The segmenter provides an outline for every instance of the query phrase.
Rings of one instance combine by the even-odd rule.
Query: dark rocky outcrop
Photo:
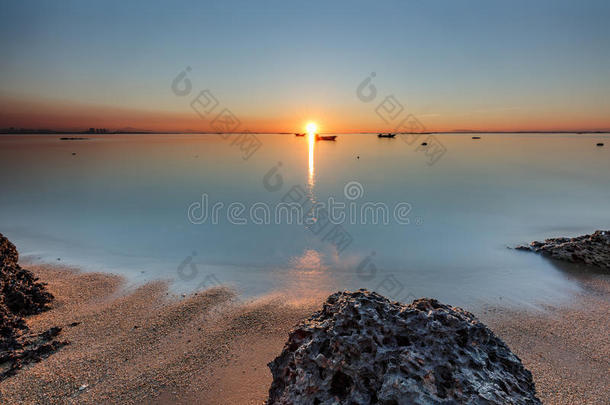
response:
[[[408,305],[393,302],[373,292],[360,290],[356,292],[338,292],[329,297],[321,310],[293,330],[281,354],[269,364],[273,377],[267,404],[525,404],[539,404],[531,374],[505,344],[471,314],[461,309],[442,304],[433,299],[419,299]]]
[[[553,238],[547,239],[543,242],[535,241],[528,245],[517,246],[516,249],[532,251],[546,255],[555,259],[576,263],[581,263],[599,267],[605,270],[610,270],[610,231],[597,230],[593,234],[580,236],[572,238]]]
[[[39,313],[48,309],[53,297],[46,289],[45,284],[38,281],[31,272],[20,267],[18,263],[18,253],[15,247],[7,238],[0,234],[0,381],[13,374],[25,364],[38,360],[68,343],[53,340],[62,329],[58,327],[54,327],[42,333],[35,335],[29,334],[29,329],[23,317]]]

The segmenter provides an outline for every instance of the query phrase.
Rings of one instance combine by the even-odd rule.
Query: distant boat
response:
[[[335,141],[337,137],[336,135],[324,136],[322,136],[318,134],[316,134],[316,138],[314,139],[318,140]]]
[[[305,136],[305,133],[295,133],[295,136],[301,137]]]
[[[394,133],[395,134],[390,133],[384,134],[383,133],[379,133],[378,136],[380,138],[393,138],[397,135]]]

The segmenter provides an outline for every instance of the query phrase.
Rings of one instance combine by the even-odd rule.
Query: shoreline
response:
[[[317,310],[323,301],[289,304],[276,297],[264,297],[241,303],[230,289],[216,288],[183,296],[170,293],[168,282],[155,281],[129,288],[124,277],[110,274],[88,273],[59,265],[27,264],[26,268],[46,283],[56,299],[49,311],[26,318],[33,333],[55,325],[64,327],[60,337],[72,343],[42,361],[25,367],[0,385],[0,400],[8,402],[100,403],[105,402],[170,404],[200,402],[212,404],[259,404],[265,400],[272,376],[266,364],[280,353],[291,328]],[[583,288],[571,302],[545,306],[545,312],[525,311],[495,307],[475,312],[476,316],[493,330],[520,358],[533,375],[539,397],[545,404],[600,403],[610,396],[610,383],[605,372],[610,368],[610,333],[607,316],[610,311],[610,277],[594,273],[579,282]]]
[[[579,282],[583,290],[570,302],[562,302],[555,305],[545,305],[542,311],[516,311],[512,310],[488,312],[475,315],[496,333],[521,359],[523,363],[533,374],[538,396],[544,404],[583,404],[604,403],[610,396],[610,378],[607,373],[610,368],[610,326],[608,320],[610,309],[610,279],[605,275],[597,274]]]

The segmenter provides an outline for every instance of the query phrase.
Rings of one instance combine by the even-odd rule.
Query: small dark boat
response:
[[[393,138],[397,135],[394,133],[395,134],[390,133],[384,134],[383,133],[379,133],[378,136],[380,138]]]
[[[316,138],[314,139],[318,140],[335,141],[335,140],[337,136],[335,135],[326,136],[322,136],[318,134],[316,134]]]
[[[295,133],[295,136],[301,137],[305,136],[305,133]]]

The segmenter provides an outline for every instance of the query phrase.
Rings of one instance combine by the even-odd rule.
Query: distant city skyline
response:
[[[216,132],[215,117],[226,108],[234,116],[235,131],[272,132],[301,132],[308,121],[317,122],[320,132],[357,132],[400,131],[399,120],[410,115],[430,132],[481,131],[610,131],[610,3],[606,1],[468,2],[312,2],[293,4],[271,0],[263,5],[242,1],[216,3],[195,1],[103,2],[3,2],[0,23],[2,58],[0,62],[0,127],[81,131],[91,127],[112,130],[126,128],[166,132]],[[203,118],[191,104],[201,91],[208,89],[219,106]],[[183,71],[193,87],[188,95],[176,95],[171,84]],[[370,100],[358,96],[359,87],[369,78],[377,97]]]

